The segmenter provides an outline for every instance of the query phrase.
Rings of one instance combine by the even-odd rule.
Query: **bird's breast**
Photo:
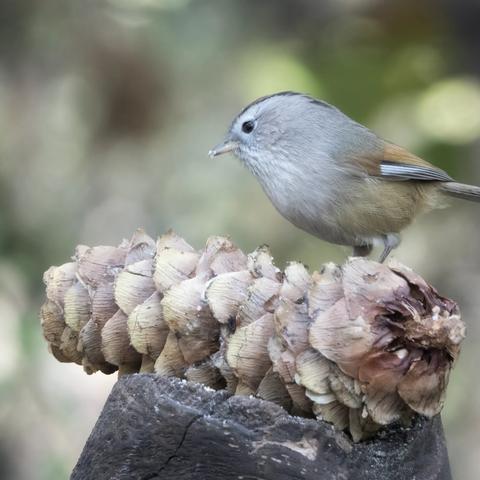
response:
[[[338,218],[339,209],[345,200],[339,193],[340,187],[342,183],[340,179],[330,176],[328,181],[320,172],[303,170],[300,165],[289,165],[270,170],[267,174],[261,171],[260,175],[254,173],[259,180],[266,194],[280,214],[299,228],[332,243],[353,244],[349,235],[347,239],[339,227]]]

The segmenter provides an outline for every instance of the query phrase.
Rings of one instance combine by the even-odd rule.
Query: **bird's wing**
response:
[[[454,180],[445,172],[434,167],[426,167],[422,166],[383,161],[380,165],[380,177],[392,180],[408,180],[431,181],[449,182]]]
[[[362,170],[370,175],[392,181],[407,181],[411,180],[422,181],[430,181],[449,182],[453,180],[447,173],[403,148],[391,143],[385,143],[382,154],[375,157],[364,158],[359,160]]]

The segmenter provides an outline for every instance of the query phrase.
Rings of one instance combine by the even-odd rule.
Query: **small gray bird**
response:
[[[368,255],[375,244],[380,243],[384,248],[380,258],[381,263],[400,242],[399,234],[419,213],[441,206],[444,195],[480,202],[480,188],[454,182],[447,173],[404,149],[381,138],[364,126],[354,121],[333,106],[304,94],[292,92],[281,92],[255,100],[240,112],[233,121],[225,140],[208,153],[212,157],[232,151],[258,179],[265,192],[279,212],[297,227],[331,243],[352,246],[355,257]]]

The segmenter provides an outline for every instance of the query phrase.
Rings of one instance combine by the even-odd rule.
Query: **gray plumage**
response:
[[[480,188],[456,183],[446,173],[400,147],[383,140],[370,130],[351,119],[335,107],[306,95],[293,92],[281,92],[258,100],[245,107],[232,123],[225,141],[210,152],[212,156],[232,151],[256,177],[267,195],[279,212],[296,226],[329,242],[354,247],[354,254],[367,255],[375,243],[382,242],[384,246],[381,262],[399,242],[399,232],[408,225],[417,214],[438,206],[440,193],[480,202]]]

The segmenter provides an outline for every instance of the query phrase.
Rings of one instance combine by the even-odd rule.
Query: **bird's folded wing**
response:
[[[453,180],[447,173],[401,147],[390,143],[386,143],[382,155],[376,158],[370,158],[359,161],[363,171],[373,176],[393,181],[407,181],[411,180],[424,181],[430,181],[449,182]]]
[[[445,172],[434,167],[427,167],[383,161],[380,165],[380,177],[392,180],[408,180],[431,181],[447,182],[452,181],[452,178]]]

